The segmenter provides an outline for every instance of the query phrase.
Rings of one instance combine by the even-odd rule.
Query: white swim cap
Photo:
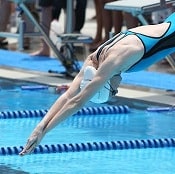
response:
[[[108,82],[92,97],[90,101],[94,102],[95,103],[103,103],[108,101],[110,90],[110,86]],[[90,66],[87,66],[84,70],[84,76],[82,81],[81,82],[80,86],[81,90],[93,79],[97,71],[94,67]]]
[[[84,80],[92,80],[94,77],[97,71],[94,67],[90,66],[87,66],[84,71]]]
[[[84,71],[84,75],[80,85],[80,89],[82,90],[85,86],[87,86],[88,83],[92,80],[95,75],[97,70],[93,67],[92,66],[88,66],[86,67],[85,67]]]

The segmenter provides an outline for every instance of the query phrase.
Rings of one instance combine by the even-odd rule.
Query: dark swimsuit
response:
[[[149,36],[131,31],[122,32],[119,34],[115,36],[103,44],[99,49],[97,53],[97,60],[98,60],[101,53],[101,52],[105,46],[114,42],[114,44],[109,46],[111,47],[120,40],[129,35],[135,35],[140,39],[143,44],[144,48],[144,53],[140,60],[127,70],[127,72],[139,71],[144,69],[157,62],[164,58],[168,55],[174,52],[175,52],[175,13],[173,13],[163,22],[168,23],[170,24],[167,30],[163,35],[159,37],[155,37]]]

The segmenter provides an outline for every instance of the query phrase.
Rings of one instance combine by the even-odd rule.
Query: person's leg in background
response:
[[[113,11],[112,13],[112,17],[114,30],[114,34],[120,33],[122,29],[123,23],[123,15],[122,11]]]
[[[34,25],[31,21],[25,14],[23,11],[23,15],[22,15],[25,22],[25,33],[33,33],[34,31]],[[32,0],[30,2],[26,2],[26,5],[29,10],[36,19],[38,22],[39,20],[39,16],[35,8],[35,2]],[[29,37],[25,37],[24,40],[24,46],[23,44],[24,49],[29,49],[30,47],[30,39]]]
[[[94,51],[102,41],[102,37],[103,39],[102,35],[103,27],[102,10],[103,6],[102,5],[101,0],[94,0],[95,9],[96,13],[96,34],[94,40],[93,38],[93,42],[94,43],[90,44],[89,49],[90,51]]]
[[[114,30],[115,34],[119,33],[121,30],[123,23],[123,16],[121,11],[113,11],[104,9],[105,2],[106,3],[111,2],[115,0],[103,0],[103,9],[102,13],[103,19],[103,25],[105,30],[105,34],[103,42],[104,42],[109,39],[109,34],[112,30],[114,26]]]
[[[133,16],[132,15],[131,13],[123,12],[123,16],[125,21],[125,24],[127,28],[128,29],[136,27],[139,25],[139,22],[137,18]]]
[[[80,33],[80,32],[84,25],[85,21],[86,14],[87,0],[78,0],[76,1],[75,14],[75,21],[74,32],[79,33]]]
[[[7,26],[9,23],[9,21],[11,13],[11,3],[9,1],[5,0],[0,0],[0,31],[2,32],[6,31],[7,27]],[[8,43],[6,43],[3,41],[7,38],[4,38],[0,37],[0,47],[4,47],[3,46]]]
[[[111,2],[115,0],[96,0],[95,3],[97,7],[96,9],[97,23],[97,31],[96,38],[101,38],[95,44],[95,42],[91,45],[90,46],[89,50],[92,51],[96,50],[98,47],[100,45],[105,42],[105,41],[109,39],[110,35],[110,33],[114,26],[114,33],[119,33],[121,30],[123,23],[123,19],[122,12],[118,11],[105,10],[104,7],[105,3]],[[102,31],[104,27],[105,33],[104,39],[102,36]]]
[[[68,1],[64,0],[53,0],[52,16],[52,19],[55,20],[59,20],[59,19],[61,12],[62,8],[64,11],[66,9],[66,5],[67,3],[66,2]]]
[[[41,7],[41,24],[44,30],[49,37],[50,28],[50,26],[52,19],[52,5],[53,1],[51,0],[40,0],[39,3],[39,4]],[[37,51],[30,55],[35,56],[50,56],[50,48],[43,38],[41,38],[41,45],[42,43],[40,50]]]

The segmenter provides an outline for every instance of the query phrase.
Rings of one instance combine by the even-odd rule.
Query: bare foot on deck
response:
[[[41,48],[41,49],[35,52],[30,54],[32,56],[44,56],[49,57],[50,55],[50,50],[49,49],[45,49]]]

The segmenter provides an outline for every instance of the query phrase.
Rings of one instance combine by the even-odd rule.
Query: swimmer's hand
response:
[[[34,151],[35,147],[39,144],[44,135],[43,132],[43,128],[41,126],[37,126],[32,133],[29,138],[24,148],[19,154],[20,156],[24,156],[25,155],[30,154]]]

